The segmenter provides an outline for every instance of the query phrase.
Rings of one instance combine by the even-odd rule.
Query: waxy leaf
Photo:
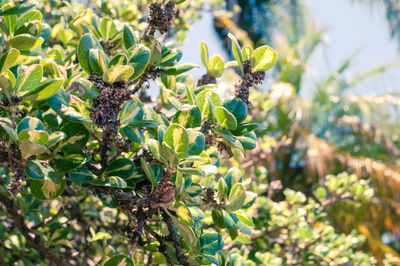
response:
[[[194,129],[189,129],[187,130],[189,137],[189,155],[197,155],[201,154],[204,149],[205,145],[205,138],[204,134]]]
[[[131,27],[127,25],[124,25],[123,32],[123,41],[126,49],[130,48],[131,47],[136,44],[136,41],[135,34]]]
[[[77,49],[77,55],[80,65],[83,70],[89,74],[92,74],[92,70],[90,65],[89,54],[91,49],[95,48],[102,49],[101,46],[100,42],[98,40],[94,35],[87,33],[82,36],[79,42]]]
[[[16,84],[15,90],[16,94],[20,96],[25,94],[26,93],[39,85],[42,79],[43,75],[43,69],[42,65],[38,64],[37,64],[29,66],[24,72],[23,75],[19,75]]]
[[[0,73],[1,73],[18,63],[18,60],[20,53],[17,49],[13,48],[12,48],[8,50],[0,57]]]
[[[240,99],[236,97],[230,97],[223,102],[222,106],[226,108],[229,112],[233,114],[236,119],[238,123],[240,123],[246,119],[248,113],[248,109],[246,104]]]
[[[117,32],[116,26],[114,22],[111,18],[106,18],[108,17],[101,19],[101,21],[99,27],[101,35],[103,36],[105,40],[108,40],[114,37]]]
[[[209,75],[216,78],[221,77],[223,73],[224,69],[224,62],[223,58],[219,55],[215,55],[211,57],[207,65],[207,70]]]
[[[22,94],[23,101],[29,101],[27,100],[35,101],[44,100],[51,97],[52,96],[57,93],[57,92],[63,84],[64,83],[64,79],[51,79],[53,80],[48,80],[40,84],[34,88]]]
[[[237,122],[235,116],[231,113],[225,108],[220,106],[219,106],[215,108],[214,113],[215,117],[216,117],[218,122],[222,127],[227,128],[231,130],[235,130],[237,127]]]
[[[228,36],[232,41],[232,52],[235,58],[241,69],[241,70],[243,74],[244,69],[243,68],[243,57],[242,53],[241,48],[236,38],[230,33],[229,32]]]
[[[200,44],[201,59],[204,66],[207,68],[208,64],[208,60],[209,56],[208,53],[208,49],[207,44],[203,41],[201,41]]]
[[[155,188],[156,184],[156,179],[152,170],[148,164],[147,161],[142,158],[140,158],[142,168],[147,178],[148,178],[152,185],[152,191]]]
[[[20,121],[17,126],[17,132],[18,134],[27,129],[34,130],[43,130],[45,129],[43,124],[42,121],[37,118],[33,117],[27,116]]]
[[[165,75],[172,75],[174,76],[179,75],[188,71],[195,68],[199,68],[199,66],[195,64],[189,63],[184,63],[186,64],[182,64],[176,65],[172,67],[167,68],[164,72]]]
[[[239,184],[235,184],[232,188],[229,195],[229,204],[227,205],[227,209],[231,211],[234,211],[240,209],[243,205],[245,201],[246,197],[246,193],[244,188],[242,184],[238,183]]]
[[[197,106],[193,105],[189,105],[185,104],[186,105],[182,105],[180,109],[176,112],[174,117],[172,121],[174,123],[176,123],[186,128],[192,128],[199,127],[201,124],[201,114],[200,110]]]
[[[167,129],[164,135],[164,140],[176,153],[179,159],[180,158],[184,158],[188,155],[189,143],[189,137],[187,132],[185,128],[180,125],[176,124],[171,124]]]
[[[251,57],[252,69],[253,72],[260,71],[265,71],[273,67],[277,61],[278,57],[277,52],[273,49],[270,47],[266,45],[259,47],[253,52]]]
[[[17,49],[21,51],[26,51],[34,49],[39,46],[45,41],[42,37],[36,37],[29,34],[19,34],[12,38],[8,41],[9,46]]]
[[[201,253],[211,255],[215,255],[218,251],[223,249],[224,245],[224,242],[221,235],[216,232],[207,232],[200,236]]]
[[[134,80],[141,76],[146,69],[149,63],[151,53],[149,48],[141,44],[137,44],[130,48],[128,52],[129,52],[130,57],[129,58],[129,63],[134,69],[135,70],[133,75],[131,76],[131,80]]]
[[[124,66],[118,65],[112,67],[104,72],[103,77],[102,77],[104,81],[111,84],[117,82],[118,82],[129,79],[133,74],[134,72],[134,68],[130,66]]]
[[[134,266],[135,264],[132,259],[125,255],[116,255],[106,261],[104,264],[104,266]]]
[[[95,48],[94,49],[90,49],[89,54],[89,61],[91,69],[98,75],[101,76],[107,70],[108,66],[108,58],[102,50]]]

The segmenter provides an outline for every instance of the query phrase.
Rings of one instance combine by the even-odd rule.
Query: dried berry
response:
[[[125,81],[109,84],[105,82],[97,75],[94,74],[89,77],[89,80],[100,90],[100,95],[93,100],[93,104],[91,108],[89,108],[90,113],[90,117],[95,124],[100,127],[104,129],[111,129],[119,125],[118,114],[120,112],[122,104],[126,101],[130,99],[131,92],[128,90],[129,82]]]
[[[244,65],[242,80],[241,78],[240,84],[236,84],[235,87],[235,93],[234,91],[235,96],[239,98],[249,106],[251,106],[251,104],[248,99],[249,99],[249,89],[254,86],[261,84],[265,78],[265,73],[263,72],[256,72],[252,73],[252,69],[250,61],[247,60],[243,62],[243,67]]]
[[[9,100],[8,98],[4,96],[2,100],[0,100],[0,105],[5,106],[16,105],[22,100],[21,97],[15,96],[16,95],[11,95]],[[11,101],[11,105],[10,103]]]
[[[172,0],[165,5],[163,6],[160,5],[155,3],[150,5],[150,16],[148,17],[148,21],[150,28],[150,35],[154,35],[155,31],[157,30],[162,34],[168,32],[171,26],[175,13],[175,4]]]
[[[197,86],[200,86],[210,84],[217,84],[217,82],[216,78],[211,76],[207,74],[203,75],[198,81]]]

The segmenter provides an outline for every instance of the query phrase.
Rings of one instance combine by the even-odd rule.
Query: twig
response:
[[[38,224],[30,228],[31,229],[35,230],[46,225],[50,223],[59,217],[64,211],[66,209],[65,206],[62,206],[55,215],[44,220]]]
[[[174,244],[176,255],[180,264],[186,266],[190,265],[187,261],[186,257],[182,249],[179,239],[178,233],[177,233],[172,220],[170,216],[164,211],[160,212],[162,213],[163,220],[167,225],[170,235]]]

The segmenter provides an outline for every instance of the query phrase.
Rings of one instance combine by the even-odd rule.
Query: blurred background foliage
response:
[[[267,172],[266,179],[270,181],[281,180],[283,187],[291,188],[311,196],[313,185],[322,182],[327,174],[335,174],[346,171],[370,182],[376,191],[376,198],[360,207],[352,207],[336,204],[328,209],[329,219],[338,231],[348,233],[356,227],[368,240],[365,248],[370,249],[376,258],[381,262],[386,252],[398,257],[400,250],[400,195],[399,144],[398,133],[400,128],[399,119],[400,98],[398,93],[383,93],[372,96],[355,94],[352,88],[364,81],[384,73],[398,64],[387,64],[359,73],[349,75],[348,70],[358,53],[352,55],[318,83],[313,83],[312,97],[303,97],[307,69],[316,49],[323,44],[324,26],[316,24],[307,14],[303,1],[299,0],[276,1],[272,0],[226,0],[226,10],[214,13],[214,24],[221,36],[230,31],[244,44],[272,43],[279,55],[278,63],[271,77],[270,85],[251,95],[254,107],[252,113],[256,118],[257,122],[264,123],[267,129],[258,134],[262,139],[258,148],[252,152],[243,165],[251,174],[259,171],[260,167],[265,167]],[[384,6],[388,25],[393,38],[400,42],[400,3],[395,0],[383,0],[381,1],[353,1],[360,5]]]

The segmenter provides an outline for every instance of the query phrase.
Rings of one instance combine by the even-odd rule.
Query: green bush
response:
[[[202,42],[200,55],[207,72],[196,85],[188,71],[199,66],[189,63],[180,63],[182,52],[177,45],[184,37],[187,15],[196,16],[199,6],[197,1],[139,1],[135,4],[122,1],[88,1],[88,9],[78,2],[58,1],[29,2],[5,1],[0,2],[2,54],[0,58],[0,75],[1,95],[0,118],[1,173],[0,200],[1,204],[0,247],[1,260],[5,263],[76,265],[80,263],[112,265],[127,264],[206,264],[229,265],[282,264],[342,264],[350,261],[354,264],[373,264],[375,260],[357,249],[364,239],[356,234],[348,235],[336,233],[325,217],[324,209],[337,202],[366,201],[374,195],[367,184],[345,174],[327,177],[324,184],[317,188],[314,199],[292,190],[284,190],[281,198],[272,195],[281,189],[277,183],[268,184],[261,170],[254,179],[243,170],[232,166],[257,145],[255,131],[264,127],[248,117],[250,89],[263,81],[266,73],[277,61],[277,53],[268,46],[242,48],[233,35],[229,35],[236,62],[224,63],[219,54],[209,58],[207,45]],[[224,99],[217,92],[217,82],[226,68],[237,66],[242,76],[233,87],[233,94]],[[159,86],[158,100],[154,101],[146,92],[150,86]]]

